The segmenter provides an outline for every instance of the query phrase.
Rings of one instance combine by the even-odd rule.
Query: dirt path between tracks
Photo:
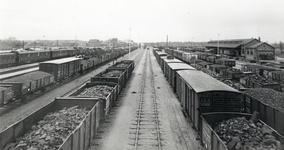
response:
[[[140,88],[140,84],[143,67],[146,64],[145,61],[146,54],[145,51],[139,63],[133,72],[131,77],[128,82],[126,86],[120,95],[118,100],[114,108],[109,115],[106,120],[101,126],[98,133],[92,143],[91,150],[107,150],[114,149],[119,150],[134,149],[131,135],[131,129],[137,116],[138,104]],[[160,130],[161,137],[162,141],[162,149],[173,150],[195,150],[202,149],[204,148],[200,145],[200,141],[196,140],[197,136],[196,131],[191,128],[191,123],[183,116],[182,109],[175,94],[166,80],[151,50],[151,56],[152,64],[154,72],[154,78],[156,93],[156,99],[158,107]]]

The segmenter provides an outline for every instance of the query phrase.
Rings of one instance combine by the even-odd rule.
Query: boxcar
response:
[[[61,80],[65,78],[73,75],[80,72],[80,67],[81,69],[80,63],[81,65],[81,59],[79,58],[61,58],[63,59],[51,60],[53,61],[40,62],[39,65],[39,70],[42,71],[50,73],[54,75],[55,81],[57,81]]]
[[[0,85],[0,106],[4,105],[5,104],[11,100],[14,96],[14,91],[13,93],[12,85]]]
[[[166,72],[168,72],[169,67],[168,69],[168,64],[173,63],[179,63],[179,64],[183,63],[181,60],[177,59],[172,59],[164,58],[163,61],[163,65],[161,67],[165,75]]]
[[[169,63],[170,64],[167,64],[169,69],[168,69],[166,73],[165,71],[165,75],[168,81],[173,88],[176,93],[176,89],[177,75],[177,71],[184,70],[196,70],[196,69],[189,65],[184,63]]]
[[[51,102],[40,108],[31,114],[10,126],[6,129],[0,133],[0,149],[4,149],[5,145],[16,141],[16,139],[22,136],[31,129],[33,125],[35,125],[47,115],[48,113],[65,108],[68,108],[76,106],[87,109],[88,113],[76,128],[75,130],[70,132],[64,140],[63,138],[63,142],[58,149],[63,150],[79,150],[87,149],[90,147],[92,139],[94,139],[96,133],[99,126],[100,120],[104,119],[104,113],[105,103],[100,100],[92,98],[55,98],[55,100]]]
[[[240,112],[243,104],[241,93],[235,89],[200,71],[190,70],[182,70],[177,72],[177,76],[176,90],[182,105],[188,115],[194,123],[195,128],[199,127],[200,116],[202,113],[213,112],[227,112],[225,111],[234,112]]]
[[[161,60],[160,60],[162,56],[167,56],[167,53],[158,51],[155,52],[157,52],[156,56],[157,54],[156,58],[158,63],[161,64]]]

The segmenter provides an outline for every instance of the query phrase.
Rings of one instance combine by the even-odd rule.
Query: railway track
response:
[[[143,68],[142,78],[140,83],[141,85],[139,99],[139,103],[138,101],[139,106],[137,112],[137,117],[131,127],[130,132],[131,143],[130,144],[135,150],[142,149],[150,149],[161,150],[162,148],[162,142],[160,132],[160,124],[158,114],[159,114],[156,99],[156,95],[153,70],[151,61],[150,56],[150,52],[146,50],[146,56]]]

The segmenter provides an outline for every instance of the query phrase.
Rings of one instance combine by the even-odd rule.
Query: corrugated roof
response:
[[[200,71],[190,70],[180,70],[182,71],[177,71],[177,72],[187,83],[189,85],[193,88],[196,93],[206,92],[211,91],[224,91],[235,92],[240,93],[237,90],[225,84],[210,76]]]
[[[60,64],[69,62],[77,60],[80,60],[82,58],[78,58],[73,57],[69,58],[66,58],[54,60],[42,62],[39,63],[45,63],[56,64]]]
[[[189,65],[184,63],[170,63],[168,64],[171,69],[174,70],[196,70],[196,69]]]

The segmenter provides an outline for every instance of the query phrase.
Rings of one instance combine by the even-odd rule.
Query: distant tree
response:
[[[21,41],[16,39],[16,37],[9,37],[7,40],[7,42],[11,44],[12,46],[12,48],[17,48],[15,49],[23,48],[27,43],[28,42]]]
[[[280,40],[279,45],[279,47],[282,54],[283,52],[283,44]]]

